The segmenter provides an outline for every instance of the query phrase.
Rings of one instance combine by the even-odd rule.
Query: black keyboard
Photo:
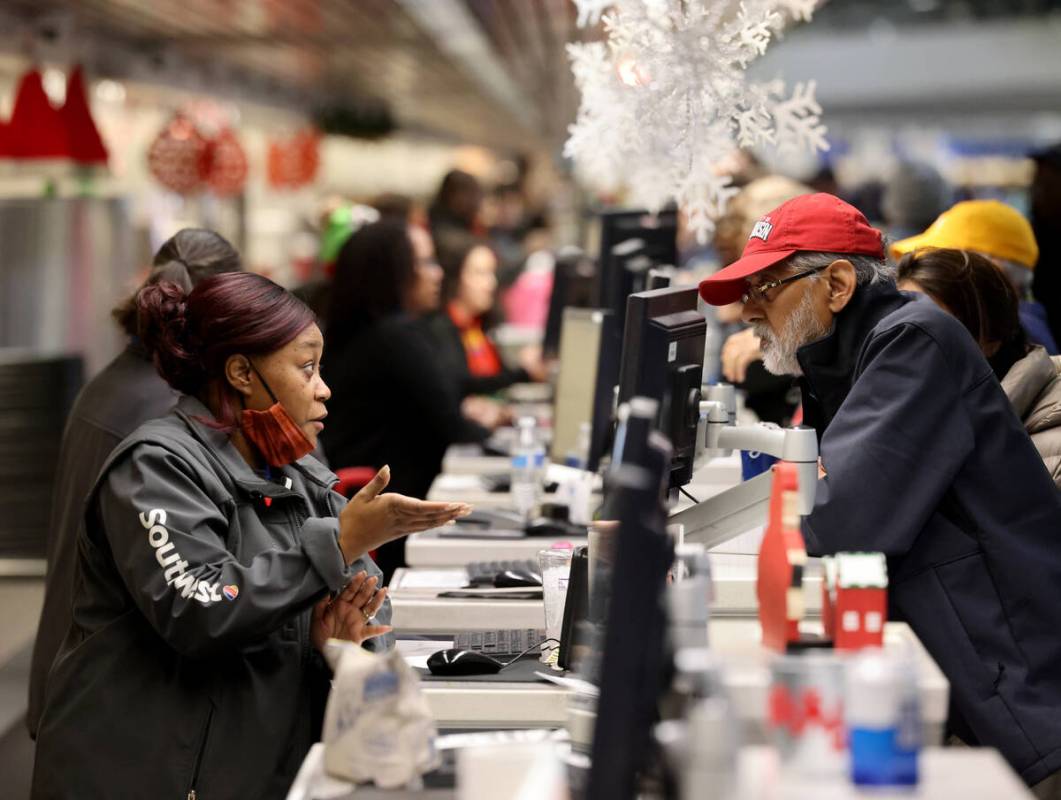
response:
[[[473,587],[493,587],[495,576],[500,573],[507,571],[523,571],[532,573],[540,577],[540,566],[536,560],[491,561],[473,562],[466,566],[469,579],[469,585]]]

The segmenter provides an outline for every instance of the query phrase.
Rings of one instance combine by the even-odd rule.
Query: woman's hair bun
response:
[[[158,371],[170,386],[183,393],[195,394],[206,379],[200,355],[187,337],[187,304],[188,292],[185,287],[163,275],[159,279],[142,288],[137,295],[138,334],[142,343],[152,357]]]
[[[153,267],[150,275],[145,285],[155,284],[164,281],[176,284],[185,294],[189,294],[193,288],[193,283],[188,266],[182,260],[174,259],[161,264],[157,264]]]

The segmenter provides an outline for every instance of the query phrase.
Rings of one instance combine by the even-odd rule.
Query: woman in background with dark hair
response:
[[[926,249],[905,255],[897,267],[897,281],[899,289],[924,293],[963,324],[976,340],[1058,486],[1061,487],[1061,357],[1050,357],[1042,346],[1031,346],[1019,318],[1019,297],[1010,280],[992,261],[976,253],[951,249]]]
[[[328,359],[324,374],[333,392],[329,427],[323,438],[328,461],[336,468],[391,465],[394,471],[392,490],[423,499],[440,471],[444,452],[454,442],[483,442],[490,432],[463,416],[454,382],[444,373],[422,318],[438,308],[441,277],[429,235],[422,229],[385,221],[361,228],[344,245],[337,260],[327,332]],[[387,578],[404,563],[404,539],[379,549],[377,559]]]
[[[429,327],[439,347],[439,354],[446,372],[455,378],[460,396],[493,394],[519,382],[541,381],[545,379],[545,369],[539,357],[527,350],[523,355],[524,365],[514,370],[505,366],[496,348],[484,331],[484,321],[495,307],[498,260],[496,254],[484,241],[473,236],[452,233],[437,241],[439,263],[443,271],[442,294],[442,309],[429,318]]]
[[[35,736],[44,700],[49,670],[70,625],[78,535],[83,526],[83,502],[105,460],[121,441],[144,422],[162,416],[173,407],[178,395],[161,379],[137,334],[136,292],[113,309],[112,316],[129,340],[124,350],[82,389],[69,415],[60,450],[47,547],[48,568],[45,597],[32,658],[27,723],[31,736]],[[241,270],[240,255],[227,240],[211,230],[183,229],[164,243],[154,258],[154,265],[144,286],[166,279],[188,290],[208,276]]]
[[[374,645],[388,631],[389,609],[385,591],[375,592],[380,574],[366,552],[398,536],[446,523],[466,510],[465,506],[423,502],[395,494],[378,496],[389,480],[386,467],[350,502],[331,490],[337,479],[309,455],[325,419],[329,391],[318,373],[324,341],[308,307],[265,277],[238,272],[209,278],[188,293],[174,283],[160,282],[139,292],[139,329],[162,377],[183,396],[174,411],[137,429],[110,457],[88,497],[85,529],[79,541],[79,581],[71,627],[51,675],[39,730],[33,789],[34,798],[106,797],[283,798],[319,730],[331,676],[319,654],[329,636]]]
[[[452,232],[482,233],[479,217],[484,197],[482,186],[474,176],[462,170],[455,169],[450,171],[443,177],[436,195],[429,209],[429,222],[432,235],[436,240]]]

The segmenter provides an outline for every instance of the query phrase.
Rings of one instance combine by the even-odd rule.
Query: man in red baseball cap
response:
[[[787,287],[804,278],[816,283],[827,277],[846,282],[879,282],[889,277],[881,235],[854,207],[831,195],[818,193],[794,198],[763,217],[754,226],[741,258],[701,283],[700,294],[711,305],[724,305],[742,300],[749,291],[756,296],[745,303],[746,321],[751,322],[760,342],[761,355],[767,370],[776,374],[801,374],[794,354],[800,345],[824,335],[828,330],[830,311],[822,293],[800,293]],[[825,268],[838,259],[845,261],[843,268],[825,273]],[[752,318],[747,317],[748,310],[764,312]],[[759,298],[771,298],[771,303],[755,303]]]
[[[773,372],[800,376],[805,422],[817,429],[824,471],[817,487],[815,507],[801,525],[809,553],[817,555],[848,551],[878,551],[888,555],[890,614],[908,622],[951,681],[953,732],[968,743],[996,747],[1029,785],[1058,780],[1061,764],[1061,611],[1055,592],[1061,584],[1061,496],[975,341],[960,323],[929,300],[896,290],[879,234],[856,209],[829,194],[798,196],[758,220],[740,259],[700,284],[701,297],[715,306],[743,300],[743,316],[761,338],[765,366]]]

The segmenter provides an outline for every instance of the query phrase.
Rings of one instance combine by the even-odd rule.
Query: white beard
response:
[[[801,376],[802,372],[796,354],[799,348],[826,335],[830,330],[819,321],[814,313],[812,294],[807,292],[789,317],[780,333],[775,337],[767,324],[760,323],[753,326],[755,333],[760,338],[764,365],[767,371],[776,375],[786,375]]]

